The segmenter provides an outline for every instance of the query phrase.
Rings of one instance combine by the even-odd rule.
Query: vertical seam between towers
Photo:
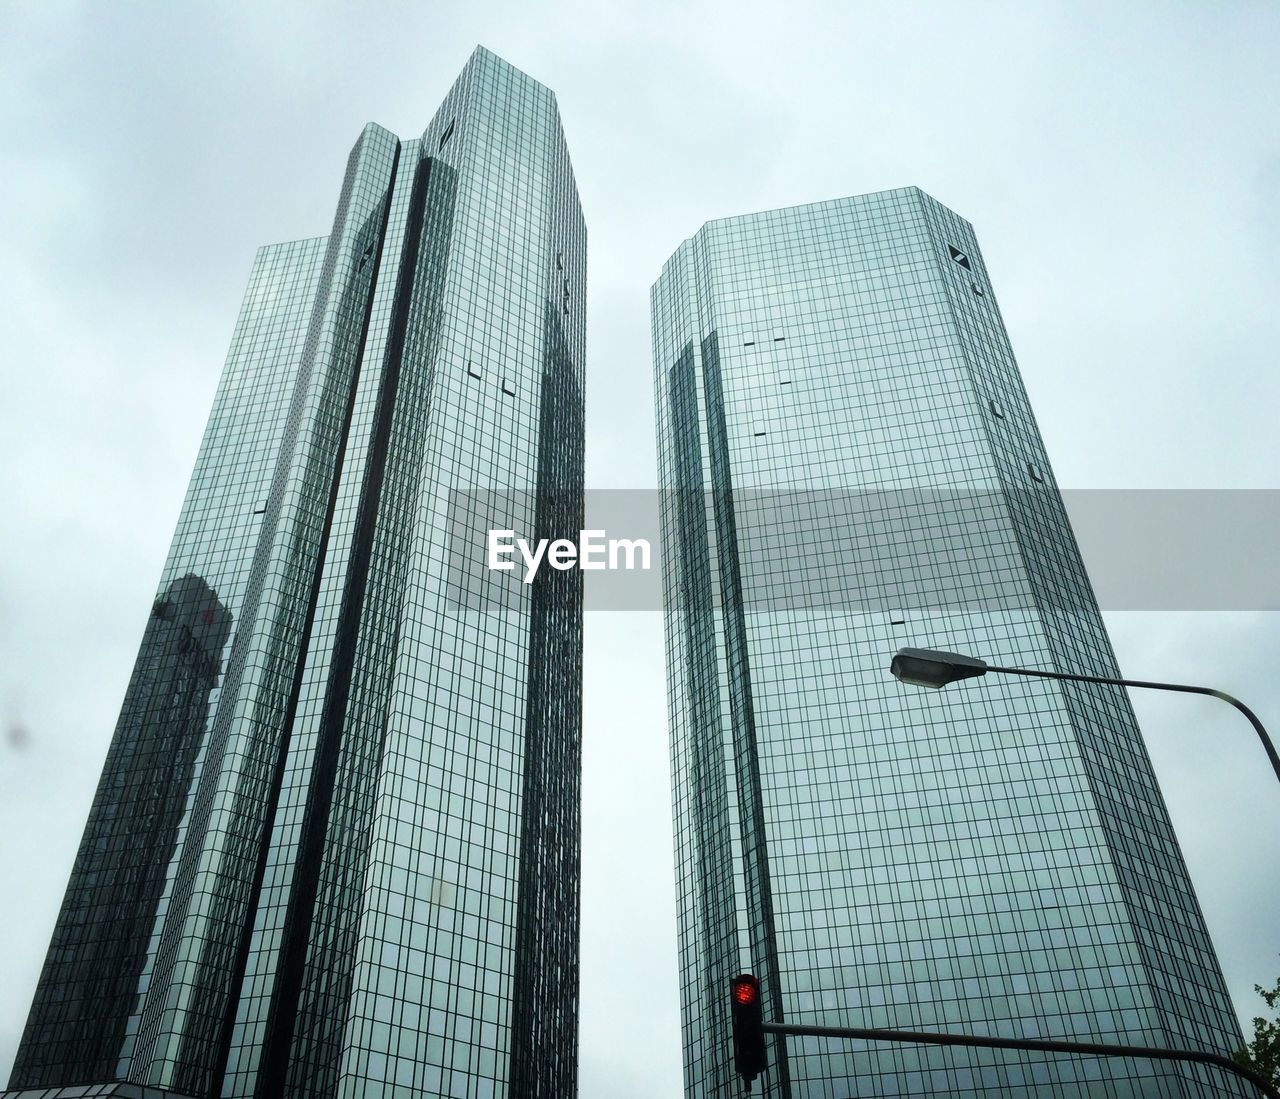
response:
[[[574,1050],[566,1049],[565,1034],[544,1023],[548,1010],[561,1012],[561,1021],[571,1017],[576,1040],[578,965],[577,950],[580,897],[580,810],[582,582],[580,574],[551,573],[537,579],[531,598],[529,621],[528,689],[525,718],[524,770],[521,786],[521,825],[518,851],[520,884],[516,906],[514,988],[511,1012],[513,1034],[508,1079],[512,1095],[557,1097],[575,1082]],[[545,357],[542,373],[535,519],[540,537],[566,533],[561,525],[582,526],[583,401],[576,369],[559,313],[549,297],[544,304]],[[572,940],[564,975],[550,963],[544,942],[551,937],[553,951]],[[569,779],[572,796],[566,799],[564,786],[548,790],[556,778],[564,777],[566,755],[576,761]],[[567,678],[562,644],[568,634],[578,640]],[[565,429],[569,421],[566,445],[552,447],[555,426]],[[555,690],[554,677],[576,681],[577,690]],[[557,634],[567,616],[569,629]],[[562,705],[567,694],[572,708]]]
[[[383,368],[337,623],[300,841],[296,870],[285,919],[281,961],[265,1028],[264,1058],[254,1094],[272,1098],[285,1094],[321,875],[359,636],[398,387],[401,362],[416,269],[431,158],[423,157],[415,167],[383,360]],[[384,248],[402,147],[398,145],[382,230]],[[370,295],[362,346],[367,336],[374,295]]]
[[[284,1084],[285,1093],[305,1099],[331,1093],[343,1075],[348,1029],[347,1002],[357,984],[353,965],[368,911],[386,914],[387,909],[365,897],[364,884],[381,810],[378,801],[387,777],[382,766],[392,732],[397,666],[411,601],[408,572],[420,516],[417,511],[427,439],[438,346],[442,267],[447,254],[454,195],[452,172],[441,160],[433,159],[425,190],[423,218],[400,365],[367,579],[360,635],[357,640],[345,721],[333,779],[333,803],[325,832],[314,906],[325,918],[312,917],[291,1053]],[[398,237],[403,247],[409,221],[412,188],[402,179],[397,185]],[[392,301],[378,306],[385,318],[383,350],[392,345]]]
[[[729,446],[717,328],[700,346],[704,400],[707,411],[707,443],[711,469],[717,568],[721,593],[733,596],[723,600],[722,625],[726,656],[725,672],[729,683],[729,717],[734,736],[734,783],[739,823],[737,838],[743,853],[743,884],[747,889],[748,921],[752,902],[759,905],[759,946],[768,986],[768,998],[776,1018],[782,1019],[781,976],[763,805],[763,796],[742,583],[733,484],[731,450]],[[785,1038],[774,1041],[778,1071],[777,1081],[781,1096],[791,1094],[789,1063]],[[716,449],[720,452],[725,483],[723,490],[717,488]],[[752,927],[748,926],[754,960],[757,945]],[[751,844],[743,842],[746,824],[750,825]],[[734,684],[735,663],[740,681]]]
[[[220,1094],[223,1087],[250,949],[257,916],[292,737],[324,570],[324,564],[341,482],[344,460],[363,361],[363,351],[377,287],[375,278],[368,292],[359,345],[361,351],[351,378],[340,440],[336,449],[335,465],[306,613],[291,689],[282,719],[281,736],[269,791],[256,869],[250,891],[251,905],[242,927],[229,987],[232,991],[228,998],[211,1072],[211,1094]],[[397,140],[379,235],[377,272],[380,267],[401,147]],[[269,1014],[266,1030],[271,1035],[272,1021]],[[268,1065],[273,1051],[268,1046],[267,1051]]]
[[[665,452],[674,496],[671,525],[676,548],[672,590],[677,590],[685,610],[678,627],[668,622],[672,639],[684,635],[686,721],[682,724],[673,711],[673,756],[684,752],[687,772],[686,818],[692,897],[687,912],[690,922],[701,929],[701,965],[689,964],[709,1018],[703,1035],[704,1053],[686,1062],[686,1072],[696,1063],[703,1068],[703,1083],[713,1088],[727,1078],[728,1066],[715,1056],[728,1045],[726,1013],[716,1010],[716,958],[721,951],[724,925],[728,911],[733,940],[738,939],[731,853],[720,850],[719,840],[729,841],[727,824],[711,823],[712,814],[729,796],[720,727],[723,718],[718,689],[709,688],[708,679],[715,680],[716,634],[711,591],[710,534],[702,456],[703,433],[698,422],[696,381],[691,337],[666,373],[667,448]],[[724,966],[726,979],[737,965]],[[724,885],[727,875],[729,900],[726,906]],[[720,743],[718,756],[708,743]]]

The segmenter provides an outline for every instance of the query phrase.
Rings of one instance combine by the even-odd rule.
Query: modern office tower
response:
[[[1115,688],[996,675],[936,692],[899,684],[887,670],[901,645],[974,653],[998,664],[1116,676],[1114,658],[1033,418],[970,225],[918,190],[910,188],[709,222],[674,253],[652,295],[663,522],[686,1094],[704,1099],[741,1094],[730,1056],[728,979],[742,969],[761,976],[767,1020],[1229,1051],[1243,1044],[1194,894],[1126,694]],[[833,1040],[771,1038],[766,1096],[1141,1096],[1155,1099],[1247,1093],[1218,1070],[1139,1061]]]
[[[453,559],[462,550],[449,534],[477,493],[506,502],[505,524],[544,537],[575,536],[582,523],[585,230],[553,93],[479,48],[419,140],[402,140],[371,124],[353,147],[330,235],[259,250],[218,393],[10,1083],[20,1094],[220,1097],[374,1099],[572,1095],[576,1091],[581,632],[580,573],[553,573],[532,583],[497,586]]]

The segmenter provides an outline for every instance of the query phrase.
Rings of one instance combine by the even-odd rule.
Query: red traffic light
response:
[[[768,1061],[763,1022],[759,980],[751,973],[740,973],[730,979],[730,1000],[734,1062],[736,1071],[740,1074],[748,1090],[754,1078],[767,1069]]]
[[[751,1005],[759,1000],[759,982],[754,976],[742,975],[733,979],[732,986],[732,996],[735,1003],[742,1005]]]

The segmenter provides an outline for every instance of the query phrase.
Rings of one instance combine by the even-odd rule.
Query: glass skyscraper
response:
[[[575,536],[582,525],[585,229],[553,93],[487,51],[478,48],[420,139],[404,140],[370,124],[352,149],[330,235],[259,250],[219,389],[10,1081],[21,1094],[366,1099],[572,1095],[576,1087],[581,635],[580,574],[559,573],[474,596],[458,578],[450,532],[471,495],[492,492],[508,503],[504,523],[546,537]]]
[[[969,652],[1001,664],[1115,677],[1116,663],[1032,414],[971,226],[916,188],[903,189],[709,222],[671,256],[652,294],[663,525],[686,1094],[699,1099],[740,1095],[729,1035],[728,978],[744,968],[761,976],[767,1020],[1233,1051],[1243,1040],[1127,696],[1114,687],[995,676],[935,692],[898,684],[887,666],[902,645]],[[838,1040],[770,1038],[771,1067],[756,1085],[768,1096],[827,1099],[851,1096],[1176,1097],[1249,1094],[1217,1070],[1153,1062]]]

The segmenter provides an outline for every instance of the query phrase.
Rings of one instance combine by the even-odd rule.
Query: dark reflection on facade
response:
[[[12,1077],[14,1088],[110,1079],[114,1074],[127,1023],[134,1007],[152,929],[204,732],[210,694],[218,680],[223,649],[232,629],[232,616],[203,578],[189,574],[173,582],[152,609],[41,976]]]
[[[564,1024],[577,1016],[578,942],[582,667],[582,572],[545,570],[534,580],[530,625],[520,861],[523,872],[516,927],[511,1096],[555,1096],[564,1094],[576,1072],[576,1028]],[[581,383],[563,328],[558,303],[546,303],[546,341],[543,373],[542,435],[557,442],[539,451],[536,521],[538,538],[576,538],[584,523],[584,431]]]

